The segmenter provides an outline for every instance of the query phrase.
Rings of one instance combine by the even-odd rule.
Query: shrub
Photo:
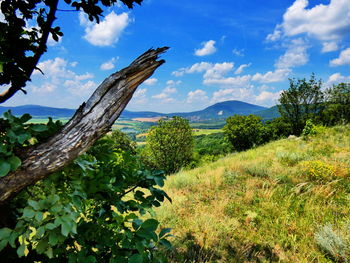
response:
[[[259,116],[252,115],[246,116],[235,115],[230,117],[226,120],[226,124],[223,129],[226,137],[232,145],[234,150],[241,151],[249,149],[264,142],[263,135],[265,131],[264,126]]]
[[[147,137],[147,143],[142,153],[143,158],[148,165],[155,168],[163,170],[168,174],[176,172],[191,162],[193,153],[193,137],[191,128],[188,121],[180,117],[175,117],[168,120],[164,119],[158,120],[158,125],[151,128]]]
[[[305,172],[307,176],[311,179],[318,180],[326,180],[324,181],[331,180],[335,175],[335,168],[331,165],[325,163],[319,160],[315,161],[306,161],[301,164],[305,168]]]
[[[350,256],[350,242],[349,244],[350,230],[349,226],[348,224],[347,229],[338,231],[338,232],[334,231],[332,225],[328,224],[318,230],[315,235],[315,239],[317,244],[320,248],[323,251],[334,260],[337,262],[349,262],[348,260]]]
[[[88,152],[80,156],[76,160],[61,171],[54,174],[21,192],[9,205],[10,214],[6,221],[1,217],[1,223],[6,223],[6,227],[0,228],[0,249],[2,262],[145,262],[162,262],[162,256],[158,257],[156,248],[162,246],[169,247],[170,243],[165,238],[170,230],[166,229],[157,232],[159,224],[157,220],[151,218],[144,220],[141,216],[151,212],[153,207],[158,207],[165,198],[171,199],[159,187],[163,187],[165,177],[163,173],[146,170],[132,153],[133,148],[132,144],[125,135],[116,132],[96,142]],[[24,120],[29,120],[29,116],[18,118],[6,113],[8,128],[0,134],[0,139],[14,138],[12,145],[19,149],[30,140],[34,141],[40,138],[39,133],[45,132],[58,126],[50,121],[48,125],[26,125]],[[10,146],[6,154],[12,154]]]
[[[302,135],[303,138],[307,138],[311,136],[316,136],[314,135],[320,134],[325,132],[325,127],[323,126],[319,126],[314,124],[311,119],[310,119],[306,121],[306,125],[305,125],[301,135]]]
[[[283,164],[289,166],[294,166],[300,162],[301,161],[305,160],[305,156],[302,154],[295,152],[289,153],[291,152],[277,152],[276,155],[277,159]]]

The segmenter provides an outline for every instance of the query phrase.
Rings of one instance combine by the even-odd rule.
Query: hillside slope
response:
[[[159,219],[163,226],[173,228],[175,251],[169,254],[170,262],[334,262],[331,255],[321,250],[322,244],[331,248],[337,246],[334,250],[337,254],[332,256],[342,263],[349,254],[350,246],[341,246],[339,239],[349,236],[350,228],[346,224],[350,222],[350,126],[342,126],[329,129],[323,133],[306,141],[299,139],[283,139],[249,151],[230,155],[214,163],[189,171],[184,171],[169,177],[166,183],[165,190],[173,200],[172,204],[166,203],[156,211]]]

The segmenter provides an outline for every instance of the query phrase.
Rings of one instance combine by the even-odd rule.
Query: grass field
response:
[[[214,163],[189,171],[184,171],[169,177],[166,182],[165,190],[173,200],[173,203],[166,203],[156,211],[162,226],[173,228],[174,237],[172,241],[175,248],[168,256],[171,262],[347,262],[350,257],[350,179],[350,125],[326,130],[324,134],[305,140],[299,138],[280,140],[252,150],[228,156]]]

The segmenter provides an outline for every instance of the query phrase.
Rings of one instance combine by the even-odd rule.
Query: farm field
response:
[[[230,155],[215,162],[193,170],[185,171],[169,176],[164,189],[173,199],[172,203],[167,202],[155,212],[163,227],[173,228],[173,242],[175,250],[167,255],[171,262],[344,262],[350,254],[349,246],[345,245],[349,238],[350,208],[350,126],[337,126],[307,140],[296,138],[279,140],[248,151]]]

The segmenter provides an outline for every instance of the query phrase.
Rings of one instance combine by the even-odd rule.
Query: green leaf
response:
[[[33,218],[35,215],[35,211],[28,207],[25,207],[23,210],[23,217],[28,218]]]
[[[166,234],[171,232],[172,229],[170,228],[163,228],[160,232],[159,237],[161,238],[166,235]]]
[[[40,212],[36,212],[35,217],[35,219],[39,222],[41,222],[43,218],[43,213],[39,211]]]
[[[141,228],[146,229],[150,231],[155,231],[157,228],[159,224],[159,222],[157,220],[153,219],[147,219],[141,226]]]
[[[49,244],[52,246],[54,246],[58,243],[59,239],[59,238],[56,232],[54,231],[50,233],[49,236]]]
[[[70,224],[66,222],[62,222],[61,227],[61,231],[62,235],[66,236],[66,238],[71,231],[71,224]]]
[[[48,130],[47,126],[43,124],[36,124],[32,126],[31,125],[31,129],[36,132],[43,132]]]
[[[0,229],[0,240],[8,239],[10,236],[12,232],[12,230],[8,228],[4,228]]]
[[[40,238],[45,234],[45,228],[46,227],[42,226],[38,228],[37,231],[36,235],[39,239]]]
[[[53,257],[53,250],[51,247],[49,248],[48,249],[45,253],[48,257],[48,258],[52,259]]]
[[[28,200],[28,203],[33,209],[38,211],[39,209],[40,211],[40,206],[38,202],[33,200]]]
[[[163,187],[164,186],[164,182],[163,178],[158,177],[154,177],[154,180],[158,186]]]
[[[56,228],[57,226],[58,228],[58,224],[49,223],[47,224],[46,224],[45,228],[49,230],[52,230]]]
[[[18,247],[17,251],[17,255],[20,257],[23,257],[25,254],[26,246],[27,245],[23,244],[19,247]]]
[[[143,261],[143,259],[141,255],[139,254],[135,254],[133,255],[129,258],[128,263],[142,263]]]
[[[31,138],[30,134],[28,133],[23,133],[16,136],[17,137],[17,141],[21,144],[22,144],[27,140]]]
[[[23,114],[20,118],[21,123],[25,123],[26,122],[32,118],[30,114],[26,113],[27,114]]]
[[[49,245],[48,246],[48,242],[47,238],[40,240],[37,246],[36,247],[36,251],[40,254],[44,253]]]
[[[21,165],[21,161],[19,157],[18,159],[18,157],[13,155],[12,157],[11,155],[11,157],[7,159],[7,161],[11,166],[11,170],[14,171]]]
[[[171,243],[167,240],[166,239],[162,239],[161,238],[160,243],[168,249],[171,249],[172,247]]]
[[[7,246],[8,242],[8,240],[1,240],[0,243],[0,252]]]
[[[7,162],[1,159],[0,160],[0,177],[4,177],[5,176],[9,173],[11,169],[11,165]]]

